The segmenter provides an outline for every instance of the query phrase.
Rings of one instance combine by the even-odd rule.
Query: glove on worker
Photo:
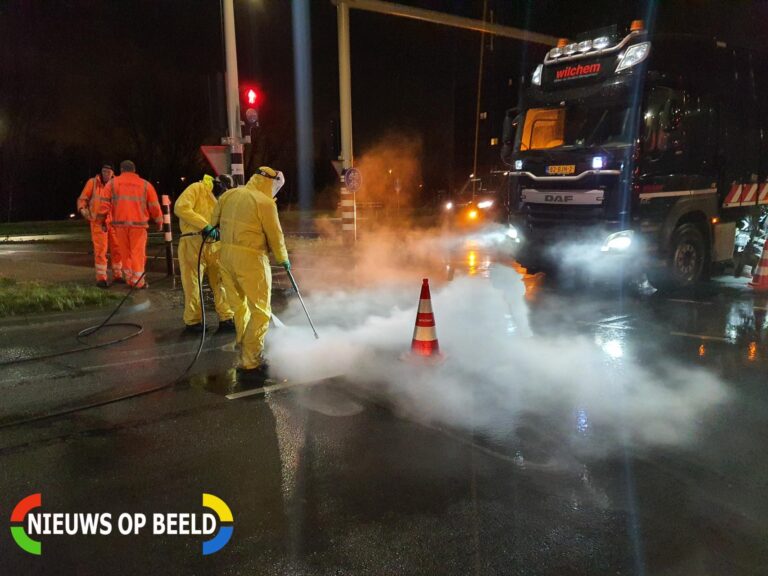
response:
[[[206,239],[209,238],[215,241],[220,240],[220,231],[216,228],[210,225],[206,225],[201,232],[202,236]]]
[[[279,265],[282,265],[284,269],[288,272],[291,270],[291,264],[289,260],[287,260],[283,262]]]

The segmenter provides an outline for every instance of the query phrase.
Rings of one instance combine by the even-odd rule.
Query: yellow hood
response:
[[[246,187],[257,190],[262,193],[270,199],[272,199],[272,181],[258,174],[254,174],[249,180],[246,185]]]

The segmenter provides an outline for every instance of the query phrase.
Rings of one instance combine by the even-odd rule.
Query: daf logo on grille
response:
[[[594,205],[599,205],[603,204],[604,196],[604,191],[600,189],[584,190],[540,190],[525,188],[521,190],[521,201],[530,204],[551,204]]]
[[[573,201],[573,195],[566,195],[546,194],[544,200],[547,203],[568,203]]]

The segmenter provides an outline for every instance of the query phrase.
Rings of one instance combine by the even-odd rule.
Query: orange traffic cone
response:
[[[760,261],[754,272],[753,279],[749,284],[755,291],[760,292],[768,291],[768,239],[767,239],[763,249]]]
[[[425,278],[422,285],[418,310],[412,342],[410,354],[411,358],[427,359],[432,360],[442,360],[443,357],[439,350],[439,345],[436,333],[434,316],[431,303],[431,298],[428,280]]]

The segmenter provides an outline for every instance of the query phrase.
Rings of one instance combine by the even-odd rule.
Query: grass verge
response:
[[[51,312],[60,312],[74,310],[84,307],[95,307],[115,303],[122,296],[95,287],[76,284],[47,284],[39,282],[18,282],[12,279],[0,277],[0,318],[29,314]]]

